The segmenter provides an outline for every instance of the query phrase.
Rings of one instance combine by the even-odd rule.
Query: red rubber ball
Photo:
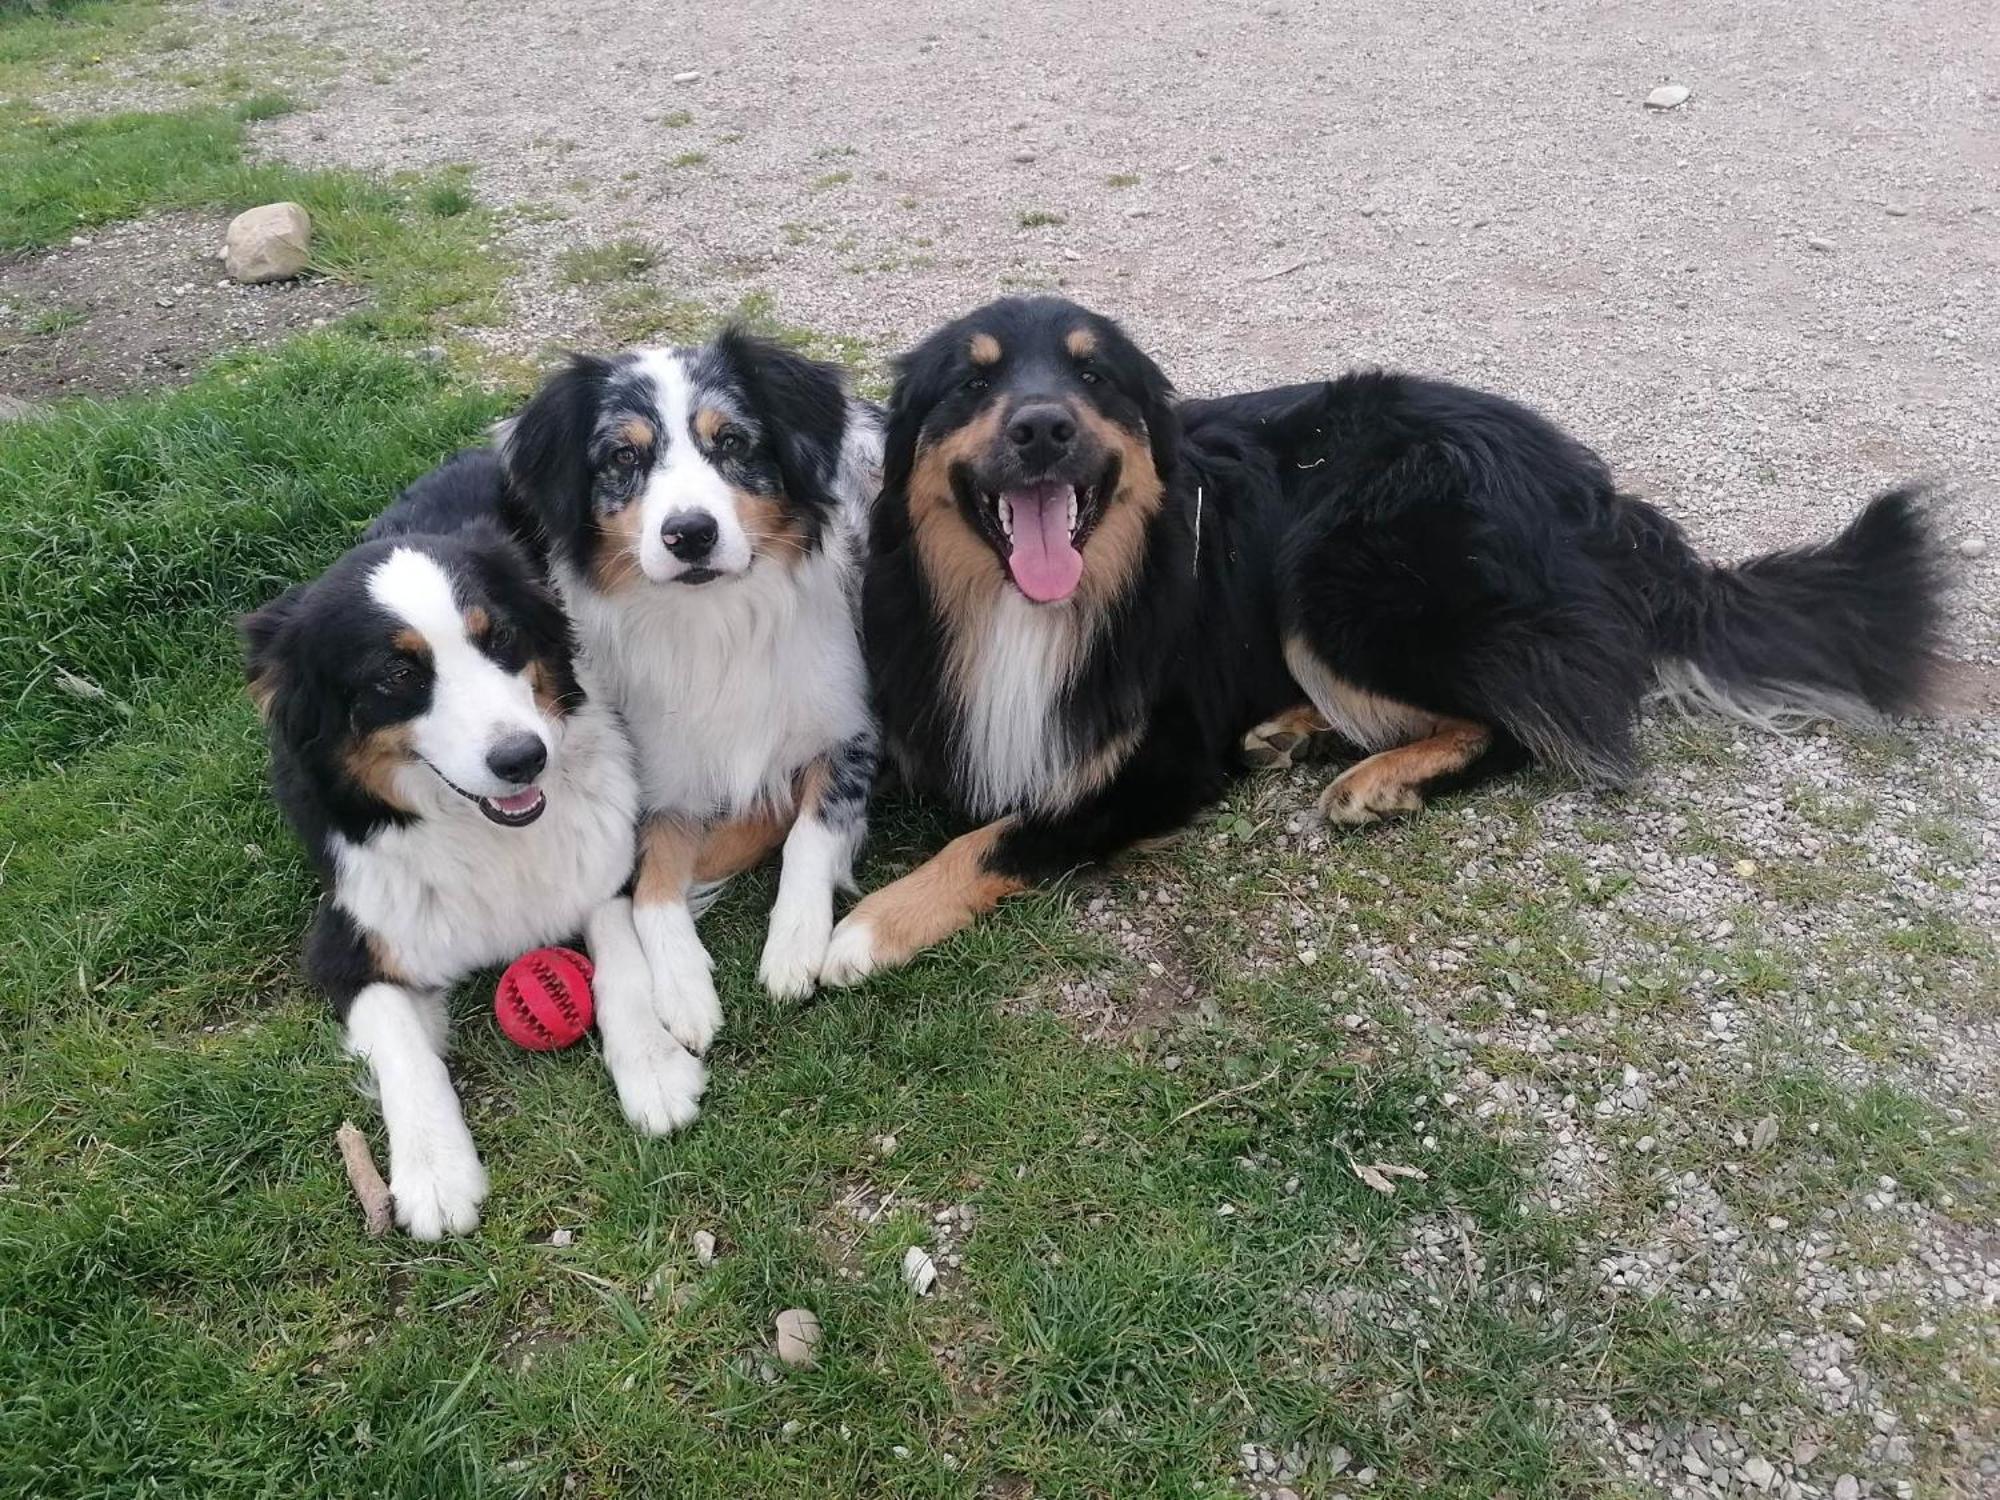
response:
[[[520,1048],[539,1051],[556,1050],[575,1044],[589,1029],[595,1017],[591,984],[594,968],[587,956],[563,947],[547,947],[531,951],[512,962],[502,974],[495,995],[495,1017],[502,1032]]]

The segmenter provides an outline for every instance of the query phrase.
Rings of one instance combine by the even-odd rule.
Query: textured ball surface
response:
[[[585,955],[563,947],[547,947],[531,951],[511,963],[501,976],[495,995],[495,1016],[503,1035],[528,1050],[557,1050],[574,1044],[590,1029],[594,1012],[591,982],[594,967]]]

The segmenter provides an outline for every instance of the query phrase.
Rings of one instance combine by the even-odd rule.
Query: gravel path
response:
[[[1079,7],[888,4],[703,7],[639,0],[505,7],[465,0],[365,0],[332,8],[201,0],[210,11],[344,53],[339,78],[317,109],[263,126],[263,146],[294,160],[398,168],[472,162],[485,196],[562,215],[520,229],[532,266],[506,340],[521,352],[589,325],[583,297],[550,285],[549,260],[562,247],[636,233],[666,248],[659,277],[674,294],[725,307],[753,288],[771,292],[784,318],[900,347],[943,317],[1006,288],[1055,286],[1127,319],[1190,393],[1303,377],[1358,362],[1387,362],[1474,381],[1526,398],[1574,429],[1723,553],[1804,539],[1840,522],[1872,487],[1918,472],[1959,489],[1954,528],[1993,542],[2000,523],[2000,31],[1978,0],[1834,0],[1825,4],[1556,5],[1344,5],[1279,0],[1170,9],[1124,0]],[[2000,654],[2000,553],[1973,568],[1961,636],[1965,650]],[[1643,103],[1668,80],[1692,91],[1671,111]]]

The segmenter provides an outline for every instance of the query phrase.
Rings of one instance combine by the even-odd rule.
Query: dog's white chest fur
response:
[[[420,764],[400,770],[398,790],[418,817],[408,826],[383,829],[359,844],[333,837],[336,902],[382,944],[399,977],[421,988],[442,987],[471,969],[513,957],[531,948],[580,935],[591,911],[618,891],[633,869],[637,799],[629,746],[605,698],[596,693],[567,718],[550,768],[540,782],[549,799],[543,816],[524,828],[499,827]]]
[[[1058,710],[1081,655],[1080,629],[1072,610],[1033,604],[1009,588],[998,592],[984,632],[969,642],[957,678],[961,686],[961,730],[957,771],[961,793],[970,811],[988,818],[1024,808],[1057,809],[1075,800],[1078,756]]]
[[[742,579],[700,586],[640,585],[607,595],[585,585],[573,574],[558,575],[586,658],[609,686],[635,744],[642,806],[649,811],[672,811],[703,818],[746,811],[760,804],[789,807],[795,774],[809,761],[868,728],[866,681],[851,593],[855,536],[844,524],[829,528],[821,551],[792,566],[764,558]]]

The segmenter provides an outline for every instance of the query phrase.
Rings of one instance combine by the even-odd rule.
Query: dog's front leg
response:
[[[585,938],[595,969],[593,988],[605,1059],[626,1116],[643,1134],[656,1135],[674,1131],[694,1121],[707,1080],[702,1064],[667,1029],[655,1006],[652,972],[635,927],[632,903],[621,896],[605,903],[590,915]]]
[[[1004,898],[1029,886],[1025,873],[1011,869],[1005,858],[1005,839],[1018,826],[1012,817],[1001,819],[954,839],[937,855],[908,874],[863,898],[833,932],[820,974],[824,983],[849,986],[875,971],[903,965],[923,949],[965,928]]]
[[[348,1049],[368,1063],[375,1081],[389,1146],[390,1184],[396,1222],[414,1238],[427,1241],[475,1229],[488,1184],[444,1061],[446,1023],[442,995],[379,980],[362,986],[349,1005],[345,1018]]]
[[[876,762],[876,742],[872,731],[842,745],[808,767],[800,779],[799,812],[784,845],[780,879],[758,973],[768,993],[781,998],[799,998],[809,994],[818,980],[833,927],[833,900],[837,888],[852,888],[853,860],[866,832],[866,812]]]
[[[632,923],[650,972],[653,1006],[672,1037],[695,1054],[706,1052],[724,1017],[712,979],[712,961],[698,937],[688,897],[707,830],[703,825],[668,814],[652,814],[641,829],[639,856],[632,897]]]

